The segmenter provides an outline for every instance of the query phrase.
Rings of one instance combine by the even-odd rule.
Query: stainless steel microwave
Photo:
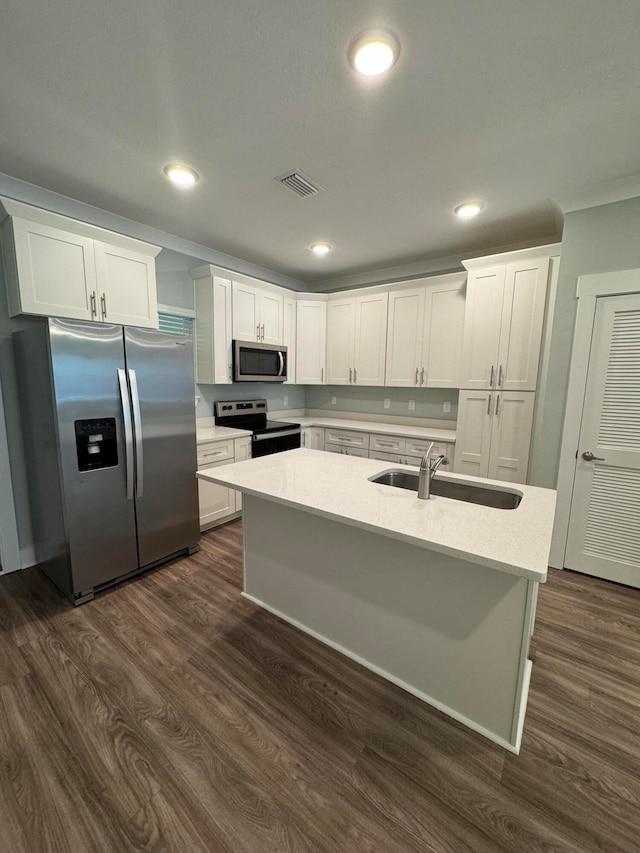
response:
[[[237,340],[233,340],[233,376],[234,382],[285,382],[287,378],[287,360],[288,356],[287,347],[282,345],[273,345]]]

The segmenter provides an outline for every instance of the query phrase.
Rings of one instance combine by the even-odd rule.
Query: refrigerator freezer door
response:
[[[195,545],[199,539],[197,484],[195,474],[197,466],[195,427],[193,342],[190,337],[159,333],[154,330],[126,327],[124,331],[126,358],[130,385],[137,386],[138,401],[134,400],[133,419],[142,435],[142,447],[137,443],[138,472],[143,471],[136,481],[136,507],[140,566],[147,566],[170,555]]]
[[[92,324],[60,320],[49,320],[51,363],[59,440],[60,465],[64,496],[63,502],[71,566],[73,592],[77,594],[136,569],[138,564],[134,502],[127,499],[127,457],[123,424],[123,409],[118,372],[125,367],[122,327],[106,324]],[[88,458],[92,459],[90,467],[85,464]],[[82,459],[79,449],[82,441]],[[131,405],[126,397],[125,406]]]

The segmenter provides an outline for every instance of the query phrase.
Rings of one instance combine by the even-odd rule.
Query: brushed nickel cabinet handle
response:
[[[106,319],[107,315],[106,297],[106,293],[103,293],[100,298],[102,314],[103,315],[103,319]]]
[[[425,384],[425,369],[423,366],[421,372],[421,377],[420,384],[421,386]]]
[[[349,368],[349,383],[352,383],[352,368]]]
[[[492,399],[492,395],[491,392],[488,396],[487,416],[491,414]]]
[[[354,368],[354,384],[358,383],[357,382],[357,370],[358,369]]]
[[[321,371],[321,383],[324,383],[324,369],[322,366]]]
[[[504,376],[502,363],[501,365],[500,363],[499,370],[498,381],[498,385],[501,389],[502,388]]]
[[[496,398],[496,403],[495,414],[497,417],[499,413],[500,403],[500,395],[498,394]]]
[[[260,341],[260,324],[257,324],[256,329],[256,335],[257,341]]]
[[[97,310],[96,293],[95,291],[91,293],[90,300],[90,309],[92,317],[97,317]]]
[[[420,368],[416,367],[415,384],[418,385],[419,383],[419,369]]]
[[[490,382],[490,387],[492,388],[494,387],[495,375],[495,369],[493,364],[491,365]]]

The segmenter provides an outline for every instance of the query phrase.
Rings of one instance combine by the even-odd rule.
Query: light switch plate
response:
[[[284,405],[284,406],[288,406],[288,396],[284,396],[284,401],[283,399]]]
[[[451,402],[447,401],[443,403],[443,413],[450,413],[451,411]]]
[[[408,407],[410,411],[414,411],[416,402],[415,400],[409,400]]]
[[[390,398],[384,398],[384,407],[385,409],[389,409],[390,407]]]
[[[332,396],[331,401],[332,405],[335,405],[337,402],[337,398],[336,396]]]

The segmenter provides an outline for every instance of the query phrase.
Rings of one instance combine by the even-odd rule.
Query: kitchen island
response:
[[[437,478],[480,484],[522,496],[518,508],[503,510],[438,496],[419,501],[415,492],[371,482],[369,478],[389,467],[380,461],[299,449],[201,472],[197,475],[244,493],[244,596],[350,657],[513,752],[519,752],[531,669],[528,652],[534,621],[538,584],[545,581],[556,493],[544,489],[439,473]]]

